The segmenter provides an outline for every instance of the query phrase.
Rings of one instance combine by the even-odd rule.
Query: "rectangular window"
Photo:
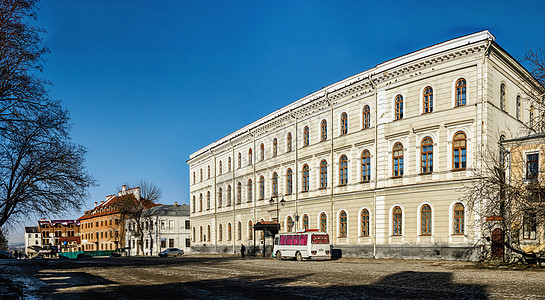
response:
[[[186,220],[185,223],[185,229],[190,229],[190,220]]]
[[[533,153],[531,154],[527,154],[526,176],[527,181],[528,180],[537,180],[538,176],[538,172],[539,166],[538,168],[539,157],[538,153]]]
[[[299,245],[300,240],[300,236],[294,236],[293,239],[293,245]]]
[[[311,237],[311,243],[314,244],[329,244],[329,236],[327,235],[314,235],[314,233]]]
[[[293,240],[293,236],[292,235],[288,235],[286,238],[286,245],[292,245]]]
[[[169,247],[174,247],[174,239],[169,239]]]
[[[286,245],[286,236],[280,236],[280,245]]]
[[[302,235],[300,238],[300,245],[304,245],[303,246],[307,245],[308,236],[306,235]]]
[[[166,248],[166,240],[164,239],[162,239],[160,243],[161,247],[162,248]]]
[[[536,214],[534,213],[528,213],[524,216],[523,231],[523,238],[526,239],[536,239]]]
[[[185,245],[186,243],[186,248],[189,248],[190,246],[190,239],[188,238],[186,238],[186,242]]]

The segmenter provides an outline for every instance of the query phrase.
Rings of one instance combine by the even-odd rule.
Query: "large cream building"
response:
[[[487,147],[497,147],[499,133],[509,137],[531,126],[531,115],[535,114],[533,101],[543,93],[542,88],[526,70],[494,41],[495,37],[486,30],[422,49],[380,64],[373,68],[323,88],[280,109],[191,154],[189,158],[192,237],[192,252],[236,252],[241,244],[254,245],[252,226],[260,221],[275,221],[278,212],[282,231],[293,231],[304,228],[314,228],[327,231],[335,248],[341,249],[344,256],[455,259],[479,259],[483,218],[471,212],[461,198],[462,189],[472,176],[471,168],[480,168],[479,153]],[[285,199],[285,206],[270,205],[271,197],[273,203]]]

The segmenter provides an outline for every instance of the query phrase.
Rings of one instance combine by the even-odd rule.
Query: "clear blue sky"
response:
[[[498,43],[515,57],[522,55],[526,46],[545,47],[545,3],[537,1],[451,1],[440,4],[435,1],[181,1],[104,1],[42,0],[37,23],[48,31],[44,42],[51,51],[44,65],[42,77],[53,82],[50,92],[52,98],[60,99],[72,116],[74,141],[88,148],[87,162],[88,170],[101,185],[90,190],[91,196],[83,209],[88,209],[125,183],[144,179],[159,185],[163,191],[162,204],[189,203],[189,173],[186,161],[191,153],[267,114],[325,86],[365,70],[393,58],[453,38],[486,29],[496,36]],[[20,228],[12,237],[13,241],[22,240]],[[82,213],[74,212],[61,218],[78,218]]]

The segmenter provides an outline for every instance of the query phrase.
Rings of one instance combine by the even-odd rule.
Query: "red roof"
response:
[[[79,244],[81,243],[81,239],[80,236],[68,236],[66,237],[60,237],[59,240],[61,242],[67,241],[68,242],[75,242]]]

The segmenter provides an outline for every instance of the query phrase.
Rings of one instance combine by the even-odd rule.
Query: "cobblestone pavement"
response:
[[[10,278],[24,289],[24,299],[232,299],[318,298],[352,299],[545,299],[545,271],[534,267],[510,269],[503,267],[494,267],[462,262],[353,259],[344,258],[336,261],[279,261],[269,258],[250,258],[242,259],[232,256],[206,256],[188,255],[181,258],[128,257],[116,258],[97,258],[81,260],[55,260],[33,261],[0,260],[0,274]]]

